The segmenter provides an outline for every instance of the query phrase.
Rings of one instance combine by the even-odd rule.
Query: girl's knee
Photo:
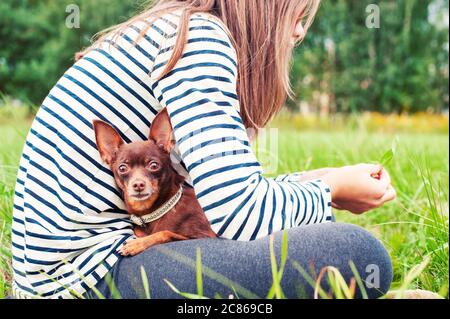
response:
[[[385,294],[389,289],[392,279],[392,266],[390,257],[383,244],[368,231],[356,225],[340,223],[329,223],[325,224],[318,224],[295,228],[288,231],[288,237],[289,255],[299,261],[313,261],[316,273],[320,272],[323,267],[332,266],[338,268],[348,284],[355,275],[349,264],[353,263],[364,284],[365,290],[369,298],[376,298]],[[363,297],[360,290],[357,297]]]
[[[355,225],[347,224],[335,224],[337,228],[341,228],[340,232],[347,234],[350,239],[353,261],[357,269],[365,287],[365,289],[369,298],[375,298],[380,297],[388,291],[392,282],[393,274],[391,259],[386,249],[380,240],[365,229]]]

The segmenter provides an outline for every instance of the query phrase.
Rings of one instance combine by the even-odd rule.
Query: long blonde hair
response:
[[[214,15],[222,21],[228,29],[238,56],[238,84],[237,88],[241,114],[244,124],[248,128],[258,129],[265,126],[278,112],[292,92],[289,79],[290,64],[293,50],[292,35],[298,19],[302,19],[304,30],[307,31],[313,20],[319,6],[320,0],[156,0],[146,6],[142,12],[123,23],[109,28],[99,33],[93,45],[77,55],[77,59],[81,57],[104,40],[107,36],[120,34],[124,29],[138,21],[146,20],[154,21],[166,13],[181,9],[182,13],[176,42],[173,53],[160,77],[171,71],[182,55],[188,36],[188,27],[190,16],[195,13],[204,12]],[[150,23],[142,31],[140,37],[147,33]]]

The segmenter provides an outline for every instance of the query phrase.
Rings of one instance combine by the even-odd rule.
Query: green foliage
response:
[[[314,110],[323,110],[352,112],[364,110],[386,112],[413,112],[427,110],[440,111],[448,107],[448,48],[448,26],[443,25],[443,19],[434,22],[439,15],[448,11],[448,0],[385,0],[376,2],[380,9],[380,28],[367,29],[366,18],[371,14],[366,12],[366,7],[374,1],[367,0],[355,1],[339,0],[323,1],[317,17],[304,42],[296,50],[292,77],[294,90],[297,96],[312,105]],[[319,100],[319,93],[325,95],[325,104]],[[294,102],[289,105],[294,108]]]
[[[42,0],[38,1],[26,0],[2,0],[0,4],[0,92],[20,99],[24,101],[39,105],[60,76],[74,63],[74,54],[90,44],[90,39],[98,32],[110,26],[124,21],[133,14],[144,1],[79,0]],[[67,28],[65,19],[70,15],[65,11],[68,4],[77,4],[80,9],[80,28]]]
[[[398,141],[398,138],[395,138],[390,149],[385,152],[379,161],[380,164],[384,167],[392,160],[395,154],[396,149],[396,145]]]
[[[448,194],[449,146],[448,133],[429,133],[423,134],[399,132],[392,133],[367,131],[364,127],[354,126],[350,124],[347,128],[334,131],[303,131],[287,128],[280,128],[278,157],[279,161],[278,173],[283,173],[329,166],[338,166],[380,160],[390,147],[394,156],[386,164],[398,196],[396,200],[368,213],[358,216],[345,212],[335,211],[338,221],[361,225],[380,239],[388,250],[392,259],[394,271],[394,281],[391,288],[399,290],[420,288],[437,292],[448,299],[449,262],[448,255],[449,222]],[[29,124],[22,120],[12,120],[0,126],[0,136],[5,137],[0,146],[0,299],[10,293],[11,275],[11,230],[14,183],[22,147]],[[189,260],[161,245],[159,249],[195,272],[199,289],[191,295],[183,295],[188,298],[213,297],[204,295],[202,278],[210,278],[234,290],[236,298],[258,298],[251,291],[228,279],[201,263],[201,255],[197,253],[197,260]],[[272,250],[276,255],[276,260],[271,259],[273,284],[267,296],[259,296],[270,298],[282,296],[282,287],[276,285],[281,282],[286,259],[287,243],[284,238],[281,252]],[[293,265],[306,280],[314,287],[317,280],[293,261]],[[150,296],[150,285],[159,284],[146,281],[146,273],[137,274],[138,280],[142,279],[146,297]],[[320,287],[316,289],[320,298],[330,298]],[[417,265],[421,265],[425,259],[428,263],[417,271]],[[178,283],[174,281],[170,287],[175,290]],[[359,279],[355,273],[356,284],[360,286]]]
[[[322,4],[315,22],[302,45],[296,50],[292,75],[293,85],[297,99],[288,103],[293,109],[300,99],[319,110],[319,93],[329,100],[323,107],[336,111],[376,110],[385,112],[392,111],[417,111],[431,109],[437,111],[448,107],[448,50],[444,49],[448,42],[448,26],[441,27],[437,24],[430,23],[430,12],[448,12],[448,0],[379,0],[381,24],[379,29],[368,29],[365,24],[366,16],[366,6],[374,1],[326,0]],[[25,102],[38,105],[65,70],[71,66],[76,52],[89,45],[92,36],[107,27],[124,21],[135,13],[147,0],[124,1],[116,0],[2,0],[0,4],[0,92],[20,99]],[[80,28],[68,28],[65,23],[69,13],[65,12],[68,4],[77,4],[80,9]],[[430,5],[438,9],[429,11]]]

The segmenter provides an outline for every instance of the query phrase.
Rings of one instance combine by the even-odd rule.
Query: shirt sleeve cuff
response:
[[[332,204],[331,189],[329,185],[324,182],[320,179],[317,179],[313,181],[315,185],[317,185],[320,189],[324,202],[324,206],[323,217],[322,222],[329,222],[333,221],[332,208]]]

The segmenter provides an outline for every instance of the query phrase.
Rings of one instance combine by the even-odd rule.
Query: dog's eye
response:
[[[118,168],[119,173],[122,174],[126,174],[124,173],[128,172],[128,166],[125,164],[121,164]]]
[[[159,169],[160,166],[158,165],[160,164],[154,161],[153,161],[151,162],[150,162],[148,166],[151,171],[155,171]]]

